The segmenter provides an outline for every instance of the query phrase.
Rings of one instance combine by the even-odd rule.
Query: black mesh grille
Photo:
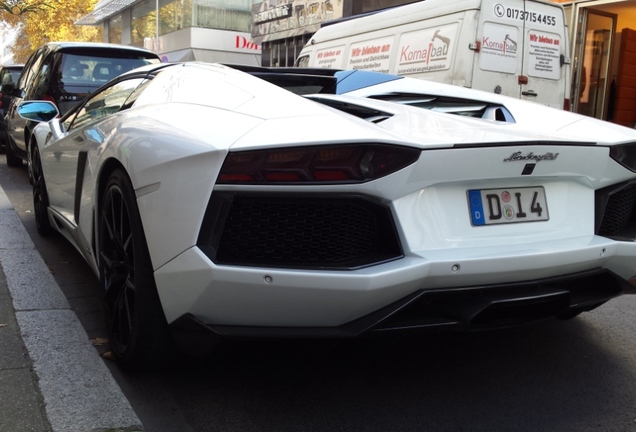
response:
[[[607,236],[620,235],[622,231],[634,224],[634,209],[636,205],[636,185],[632,185],[609,195],[603,216],[599,234]]]
[[[293,197],[233,196],[230,202],[226,201],[227,211],[218,223],[217,245],[212,245],[216,251],[215,262],[223,264],[269,266],[299,268],[352,268],[374,264],[402,256],[401,250],[390,212],[384,205],[361,197]]]

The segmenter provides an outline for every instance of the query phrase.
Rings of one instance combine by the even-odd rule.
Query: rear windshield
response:
[[[123,73],[142,66],[153,63],[159,63],[159,58],[129,57],[113,57],[93,56],[77,54],[65,53],[62,57],[60,68],[60,79],[62,83],[68,85],[104,83],[114,78]]]
[[[15,84],[20,76],[21,70],[5,69],[4,68],[0,84],[4,85],[5,84]]]

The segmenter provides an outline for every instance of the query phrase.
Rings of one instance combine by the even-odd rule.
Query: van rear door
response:
[[[536,0],[484,0],[482,4],[477,36],[480,53],[477,57],[473,73],[473,88],[489,91],[540,103],[557,108],[563,108],[568,70],[563,68],[567,44],[563,9],[560,5]]]

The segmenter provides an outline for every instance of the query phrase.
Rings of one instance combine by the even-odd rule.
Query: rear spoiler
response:
[[[337,85],[338,81],[335,75],[339,70],[335,69],[313,68],[279,67],[267,67],[232,64],[226,64],[224,65],[250,74],[278,86],[300,95],[313,94],[336,94]]]

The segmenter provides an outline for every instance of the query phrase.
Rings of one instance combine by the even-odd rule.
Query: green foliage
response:
[[[51,4],[56,0],[50,1],[42,1],[38,0],[36,1],[14,0],[0,0],[0,11],[9,14],[19,16],[28,13],[33,13],[44,10],[51,7]]]
[[[31,52],[43,44],[50,41],[73,41],[96,42],[103,40],[102,26],[80,26],[73,24],[78,20],[93,11],[97,0],[0,0],[0,11],[2,19],[2,27],[18,29],[18,38],[11,48],[15,63],[24,63]]]

